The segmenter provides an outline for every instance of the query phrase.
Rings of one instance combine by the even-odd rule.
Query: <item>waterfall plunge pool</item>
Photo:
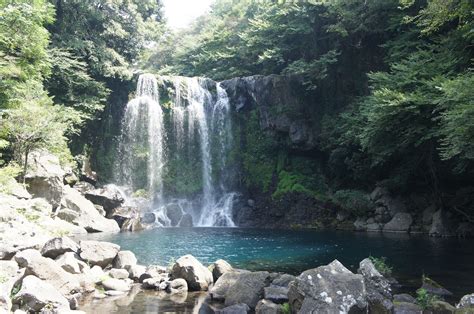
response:
[[[136,255],[139,263],[144,265],[155,264],[166,266],[182,255],[191,254],[206,265],[218,259],[224,259],[235,267],[252,270],[263,270],[288,273],[297,275],[305,270],[327,264],[336,258],[355,273],[361,260],[369,256],[379,257],[383,256],[387,258],[387,263],[393,267],[393,275],[403,285],[403,289],[412,293],[420,286],[421,276],[425,274],[453,292],[457,300],[465,294],[474,292],[474,247],[469,239],[447,238],[431,238],[421,235],[369,233],[359,233],[340,231],[292,230],[279,230],[236,228],[206,228],[159,228],[133,233],[105,234],[91,234],[87,238],[118,243],[122,250],[132,250]]]

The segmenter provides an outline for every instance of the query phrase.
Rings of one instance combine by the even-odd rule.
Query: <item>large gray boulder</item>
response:
[[[130,290],[131,289],[131,285],[129,281],[113,278],[108,278],[102,281],[102,286],[107,290],[121,291],[125,292]]]
[[[290,304],[292,311],[300,313],[344,313],[365,312],[367,308],[366,291],[363,276],[358,274],[354,274],[342,265],[339,261],[336,260],[328,265],[305,271],[292,282],[291,281],[288,295]]]
[[[120,229],[116,221],[104,217],[99,213],[91,202],[85,198],[76,190],[68,186],[64,186],[64,196],[62,202],[62,206],[57,215],[62,219],[84,228],[89,232],[119,232]]]
[[[97,265],[103,268],[111,264],[117,255],[120,249],[120,246],[109,242],[95,241],[80,241],[80,257],[91,265]]]
[[[284,314],[283,309],[281,305],[277,304],[276,304],[270,300],[264,299],[263,299],[258,302],[255,311],[256,314]]]
[[[103,207],[107,213],[115,208],[119,207],[125,202],[125,198],[121,190],[117,186],[110,184],[102,187],[103,188],[89,190],[84,193],[85,197],[93,203],[99,205]]]
[[[69,301],[51,284],[34,276],[25,276],[22,282],[21,288],[13,299],[13,303],[17,304],[27,311],[38,312],[42,310],[46,306],[59,310],[69,310],[70,308]]]
[[[177,279],[170,281],[169,284],[166,289],[168,293],[183,293],[188,291],[188,287],[187,282],[183,279]]]
[[[463,309],[467,311],[468,310],[472,310],[474,313],[474,293],[470,294],[468,294],[463,296],[458,304],[456,304],[456,308],[459,309]]]
[[[132,251],[119,251],[117,255],[113,261],[113,267],[116,268],[129,270],[131,267],[137,265],[137,259],[135,255]]]
[[[213,283],[213,277],[211,272],[205,267],[195,258],[191,255],[185,255],[177,260],[173,266],[170,273],[171,277],[174,279],[180,278],[185,279],[188,284],[189,290],[194,291],[204,290],[208,290],[209,286]]]
[[[237,280],[241,274],[245,273],[249,273],[248,271],[238,270],[232,270],[234,271],[227,272],[220,277],[215,283],[209,291],[209,296],[210,294],[211,299],[220,301],[224,300],[228,290]]]
[[[28,192],[32,194],[35,197],[44,198],[56,208],[60,205],[63,192],[63,179],[65,172],[61,167],[59,158],[46,151],[35,151],[29,154],[27,172],[25,176],[25,181],[27,185]]]
[[[55,260],[57,264],[63,268],[66,271],[72,274],[80,274],[89,269],[89,266],[85,263],[83,261],[79,260],[79,257],[73,252],[67,252],[62,255],[58,256]]]
[[[367,293],[367,298],[369,305],[369,311],[375,313],[391,313],[393,307],[392,298],[392,294],[390,282],[377,270],[372,262],[368,257],[360,262],[358,273],[364,277]]]
[[[250,312],[250,309],[248,305],[244,304],[234,304],[234,305],[226,307],[222,309],[218,310],[215,311],[216,314],[246,314]]]
[[[411,226],[413,222],[413,219],[410,213],[396,213],[393,217],[391,221],[384,225],[383,230],[385,232],[409,232]]]
[[[178,204],[170,204],[166,209],[166,214],[170,222],[171,226],[177,226],[184,214],[183,210],[181,208]]]
[[[52,239],[45,243],[45,244],[41,250],[41,254],[46,257],[54,259],[59,256],[67,252],[71,252],[78,253],[79,247],[73,240],[68,237],[58,237]]]
[[[25,275],[33,275],[45,281],[50,284],[58,290],[65,296],[80,292],[81,287],[77,277],[67,272],[58,264],[52,259],[43,257],[37,250],[26,250],[16,254],[15,257],[16,262],[22,267],[25,267]]]
[[[214,282],[216,282],[218,279],[220,277],[225,273],[233,270],[232,266],[227,262],[224,260],[220,259],[216,261],[210,266],[210,269],[212,273]]]
[[[271,274],[265,271],[256,272],[244,273],[239,276],[233,285],[229,287],[226,293],[225,298],[225,305],[228,306],[241,303],[246,304],[252,309],[256,309],[255,308],[259,300],[263,298],[264,292],[264,288],[270,284],[271,280]]]
[[[434,237],[447,236],[452,235],[449,220],[446,214],[443,210],[438,210],[433,214],[432,219],[432,223],[429,231],[429,235]]]
[[[418,305],[413,303],[403,302],[395,302],[394,305],[392,314],[421,314],[423,313],[423,309]]]

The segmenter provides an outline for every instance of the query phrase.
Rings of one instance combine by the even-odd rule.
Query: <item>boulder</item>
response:
[[[296,280],[290,283],[288,295],[290,304],[292,311],[303,313],[336,313],[341,312],[346,313],[354,311],[367,311],[366,291],[363,276],[358,274],[354,274],[342,265],[339,261],[335,260],[327,266],[323,266],[303,272]]]
[[[233,285],[228,288],[225,297],[225,305],[229,306],[242,303],[247,305],[254,310],[259,300],[263,298],[264,292],[264,288],[269,285],[271,281],[271,274],[265,271],[261,271],[257,272],[242,273],[237,279]]]
[[[226,307],[222,309],[218,310],[215,311],[215,314],[246,314],[250,312],[250,309],[248,305],[244,304],[234,304],[234,305]]]
[[[456,304],[456,308],[459,309],[463,309],[467,310],[470,309],[474,311],[474,293],[466,295],[463,296],[458,304]]]
[[[188,287],[187,282],[183,279],[177,279],[170,281],[168,286],[167,287],[166,291],[170,293],[181,293],[186,292],[188,291]]]
[[[8,193],[9,194],[19,199],[30,199],[33,197],[32,196],[27,190],[23,184],[18,183],[15,179],[12,179],[6,184]]]
[[[383,313],[390,314],[393,309],[392,297],[391,292],[391,286],[389,280],[384,277],[375,267],[370,259],[366,258],[360,262],[358,273],[361,274],[364,278],[367,294],[367,299],[370,313]]]
[[[95,204],[94,205],[94,206],[96,209],[100,214],[100,215],[105,217],[107,214],[105,210],[102,206]]]
[[[80,261],[78,256],[73,252],[67,252],[62,255],[58,256],[55,261],[60,266],[66,271],[73,274],[80,274],[84,272],[84,270],[90,268],[87,264],[82,261]]]
[[[117,223],[113,220],[108,219],[104,217],[97,211],[92,203],[81,195],[78,191],[65,185],[64,190],[64,196],[62,202],[62,206],[57,215],[62,219],[84,228],[89,232],[119,232],[120,229]]]
[[[393,217],[391,221],[384,225],[383,230],[385,232],[409,232],[411,226],[413,222],[413,219],[410,213],[396,213]]]
[[[233,269],[231,265],[227,262],[224,260],[220,259],[216,261],[210,266],[210,269],[212,272],[214,282],[216,282],[218,278],[228,271],[232,271]]]
[[[415,303],[416,301],[416,299],[412,296],[408,294],[404,293],[402,294],[397,294],[393,295],[393,302],[398,302]]]
[[[438,210],[433,214],[432,219],[432,223],[429,231],[429,235],[434,237],[447,236],[448,236],[452,234],[449,221],[445,214],[443,210]]]
[[[0,263],[0,278],[1,276],[0,285],[0,313],[6,313],[10,312],[12,307],[11,296],[11,292],[14,286],[19,283],[24,274],[24,270],[20,272],[18,264],[14,261],[5,261],[1,260]]]
[[[371,223],[366,225],[366,230],[370,232],[378,232],[382,230],[383,224],[379,223]]]
[[[125,291],[124,292],[128,291],[132,288],[131,287],[130,283],[124,280],[117,279],[113,278],[107,278],[101,282],[105,290]]]
[[[149,265],[148,267],[147,265],[145,272],[140,276],[139,281],[142,282],[146,279],[148,278],[161,277],[164,273],[165,275],[167,271],[166,267],[155,265]]]
[[[37,250],[26,250],[16,254],[15,259],[18,264],[22,267],[25,267],[25,275],[33,275],[47,282],[57,289],[64,295],[69,295],[80,291],[80,284],[77,278],[73,275],[67,272],[58,264],[54,260],[43,257]]]
[[[358,217],[356,220],[353,224],[356,231],[364,231],[368,228],[367,227],[366,219]]]
[[[115,268],[124,269],[128,270],[131,266],[137,265],[137,259],[135,255],[132,251],[121,251],[119,252],[118,252],[114,260],[113,261],[113,267]]]
[[[123,269],[112,268],[108,273],[110,277],[117,279],[125,279],[129,278],[129,274],[127,270]]]
[[[171,270],[170,274],[173,279],[181,278],[186,280],[190,291],[208,290],[209,286],[213,283],[213,277],[211,272],[205,267],[195,258],[191,255],[185,255],[177,260],[173,266]]]
[[[179,227],[184,227],[188,228],[193,227],[193,219],[191,215],[187,213],[183,215],[179,223]]]
[[[422,314],[423,312],[422,308],[416,304],[412,303],[404,302],[395,302],[394,305],[392,314]]]
[[[269,287],[265,287],[264,290],[264,298],[275,303],[281,304],[287,302],[288,302],[288,294],[289,288],[287,287],[278,286],[274,285],[270,285]]]
[[[212,287],[209,292],[211,299],[220,301],[224,300],[228,290],[237,280],[240,276],[242,274],[246,272],[248,273],[248,271],[234,270],[233,271],[227,272],[220,277],[215,283]]]
[[[25,276],[22,282],[21,288],[13,299],[13,303],[18,304],[23,308],[28,311],[38,312],[46,306],[61,310],[70,310],[69,302],[53,285],[34,276]]]
[[[67,252],[72,252],[77,253],[80,247],[71,239],[67,237],[57,237],[59,238],[54,238],[45,243],[45,244],[41,250],[41,254],[46,257],[54,259],[59,256]]]
[[[91,265],[97,265],[104,268],[110,264],[115,258],[120,250],[120,246],[112,243],[99,241],[80,241],[80,257]]]
[[[181,208],[178,204],[172,204],[166,207],[166,216],[169,218],[171,226],[177,226],[184,214]]]
[[[28,163],[28,169],[24,179],[27,184],[28,193],[29,191],[34,197],[45,198],[55,209],[60,205],[63,192],[63,179],[65,172],[61,167],[59,158],[48,152],[43,150],[41,151],[35,151],[29,154]]]
[[[431,302],[427,310],[437,314],[450,314],[455,313],[456,309],[455,307],[448,303],[444,301],[438,300]]]
[[[142,217],[141,218],[141,222],[144,224],[154,224],[156,221],[156,217],[155,213],[149,212],[148,213],[144,213]]]
[[[110,184],[98,189],[89,190],[84,193],[85,197],[93,203],[99,205],[103,207],[108,214],[112,210],[122,205],[125,201],[124,195],[120,189],[116,186],[112,184]]]
[[[74,184],[73,188],[75,189],[83,195],[85,195],[88,191],[93,190],[95,189],[93,185],[91,183],[83,181],[80,181],[75,184]]]
[[[284,314],[283,309],[281,305],[273,303],[271,300],[263,299],[257,303],[255,310],[255,314]]]
[[[129,272],[129,278],[135,281],[136,282],[138,282],[140,278],[146,271],[146,266],[140,265],[133,265],[129,267],[128,267],[127,271]]]
[[[422,279],[422,284],[421,289],[425,289],[427,293],[441,297],[452,296],[452,293],[448,290],[443,287],[438,283],[429,277],[423,276]]]
[[[278,276],[272,281],[272,286],[278,286],[285,287],[289,287],[290,282],[294,281],[296,278],[295,276],[287,274],[282,274]]]
[[[129,218],[124,221],[121,227],[121,231],[127,231],[132,232],[139,231],[144,229],[143,225],[142,225],[139,217],[132,217],[134,218]]]

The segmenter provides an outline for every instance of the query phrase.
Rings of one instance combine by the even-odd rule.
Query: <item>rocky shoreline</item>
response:
[[[377,263],[368,258],[361,261],[357,273],[353,273],[338,261],[302,272],[299,276],[265,271],[252,272],[234,268],[224,260],[219,260],[206,267],[191,255],[182,256],[168,266],[139,265],[133,252],[121,250],[119,246],[110,242],[83,240],[77,243],[68,237],[56,237],[45,242],[41,249],[27,249],[18,251],[12,258],[0,260],[1,282],[0,309],[4,312],[25,313],[30,312],[53,313],[85,313],[78,310],[81,300],[92,298],[99,302],[107,302],[108,298],[126,297],[133,290],[150,290],[161,291],[176,298],[186,296],[188,292],[200,291],[206,294],[200,306],[210,312],[225,314],[236,313],[383,313],[472,313],[474,309],[474,294],[466,295],[453,306],[442,299],[449,295],[448,291],[429,279],[425,279],[417,298],[407,294],[396,294],[396,280],[382,274],[383,270],[376,267]]]

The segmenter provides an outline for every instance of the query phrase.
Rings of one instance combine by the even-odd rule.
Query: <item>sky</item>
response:
[[[173,29],[177,29],[185,27],[191,23],[195,18],[201,15],[207,11],[214,0],[163,0],[165,15],[167,17],[169,26]]]

